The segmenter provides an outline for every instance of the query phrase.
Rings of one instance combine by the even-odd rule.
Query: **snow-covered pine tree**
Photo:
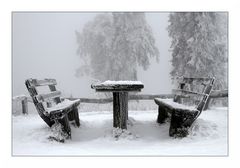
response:
[[[201,77],[212,76],[216,77],[215,89],[226,89],[227,85],[227,13],[207,12],[179,12],[177,13],[171,13],[169,16],[169,20],[170,24],[168,27],[169,36],[172,38],[171,50],[172,48],[172,64],[173,68],[170,75],[174,78],[177,76],[186,76]]]
[[[107,80],[137,80],[137,73],[136,71],[137,65],[142,66],[146,70],[150,63],[149,59],[152,57],[158,58],[159,54],[158,50],[155,45],[155,41],[150,27],[147,23],[144,13],[113,13],[111,14],[105,14],[97,15],[95,19],[87,24],[85,26],[81,33],[77,32],[78,46],[79,46],[78,51],[79,55],[85,60],[85,65],[82,66],[77,70],[78,74],[86,74],[91,76],[94,78],[102,81]]]

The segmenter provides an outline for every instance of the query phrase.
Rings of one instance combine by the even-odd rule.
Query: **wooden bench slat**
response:
[[[46,111],[50,112],[48,113],[55,111],[61,111],[71,107],[75,107],[79,105],[80,103],[80,99],[75,100],[71,100],[65,99],[64,101],[60,103],[55,106],[48,108],[46,108]]]
[[[61,103],[57,104],[56,106],[49,108],[45,109],[49,112],[50,116],[50,118],[61,118],[65,115],[67,114],[80,104],[80,99],[72,101],[68,100],[69,101],[66,100]],[[65,102],[67,101],[67,103]]]
[[[182,82],[190,83],[194,81],[200,82],[204,82],[209,81],[213,78],[207,77],[179,77],[176,79],[181,79],[184,81]]]
[[[35,96],[36,99],[41,102],[45,101],[51,98],[61,97],[59,96],[61,96],[61,92],[59,91],[53,91],[55,92],[51,92],[46,94],[40,94]]]
[[[187,90],[181,89],[172,89],[172,90],[174,94],[178,94],[186,96],[187,95],[192,95],[196,96],[197,95],[202,96],[206,96],[206,94],[205,93],[201,93]]]
[[[203,83],[203,84],[212,80],[212,78],[206,77],[195,77],[197,78],[191,77],[179,77],[175,79],[179,80],[179,83],[188,84],[192,84],[193,82],[202,83]]]
[[[57,83],[55,79],[45,79],[41,80],[35,79],[30,79],[32,80],[28,80],[30,81],[30,85],[33,87],[41,86],[52,85],[57,85]]]

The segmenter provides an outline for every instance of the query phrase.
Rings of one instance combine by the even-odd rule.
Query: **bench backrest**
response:
[[[196,108],[198,110],[201,112],[204,108],[206,103],[207,102],[212,89],[214,84],[215,78],[192,78],[182,77],[180,78],[179,79],[179,84],[178,89],[176,89],[174,90],[175,94],[174,99],[175,102],[180,102],[181,98],[190,98],[198,101]]]
[[[52,101],[56,104],[60,103],[61,101],[60,97],[61,93],[60,91],[57,91],[55,85],[57,85],[57,83],[55,79],[44,79],[42,80],[34,79],[30,78],[32,79],[27,79],[25,82],[25,84],[36,108],[39,114],[48,125],[51,126],[54,122],[50,120],[44,106],[44,101],[48,107],[51,107]],[[43,86],[48,87],[49,89],[49,93],[40,94],[37,89],[37,87],[41,87]]]

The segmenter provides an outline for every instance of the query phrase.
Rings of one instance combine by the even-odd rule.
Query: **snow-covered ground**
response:
[[[112,125],[112,112],[110,111],[86,112],[80,111],[80,115],[81,125],[79,129],[71,125],[72,133],[72,139],[68,140],[64,143],[60,143],[48,140],[48,137],[53,134],[52,130],[46,125],[36,113],[30,113],[29,115],[21,116],[23,115],[13,116],[12,123],[12,155],[55,155],[67,156],[65,155],[78,156],[82,155],[86,156],[109,155],[113,156],[130,155],[158,156],[181,155],[228,155],[228,111],[226,107],[217,107],[210,110],[204,111],[194,124],[188,137],[180,139],[168,137],[169,123],[160,125],[156,123],[157,114],[157,110],[129,111],[129,118],[128,131],[117,139],[113,137],[114,131]]]

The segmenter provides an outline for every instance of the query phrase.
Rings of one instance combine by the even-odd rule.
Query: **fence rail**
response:
[[[152,95],[146,94],[143,94],[139,95],[129,95],[128,100],[151,100],[155,98],[173,98],[173,94],[168,94]],[[65,99],[73,100],[80,99],[81,101],[81,103],[98,103],[102,104],[109,103],[113,101],[113,100],[112,96],[111,98],[67,98]]]
[[[140,94],[138,95],[129,95],[128,99],[131,100],[153,100],[155,98],[173,98],[174,96],[174,94]],[[65,99],[73,100],[80,99],[81,101],[81,103],[101,103],[99,104],[109,103],[113,101],[113,99],[111,98],[67,98]],[[215,98],[221,98],[228,97],[228,90],[216,90],[211,92],[210,98],[214,99]]]
[[[128,99],[131,100],[152,100],[155,98],[173,98],[174,96],[174,94],[140,94],[138,95],[129,95]],[[73,100],[80,99],[81,101],[81,103],[97,103],[101,104],[110,103],[114,100],[111,98],[67,98],[65,99]],[[24,95],[19,95],[21,96],[17,96],[13,97],[13,100],[17,101],[21,101],[22,105],[22,113],[24,114],[28,114],[28,107],[27,103],[29,102],[33,103],[32,98]],[[210,95],[210,99],[221,98],[228,97],[228,90],[213,90]]]

